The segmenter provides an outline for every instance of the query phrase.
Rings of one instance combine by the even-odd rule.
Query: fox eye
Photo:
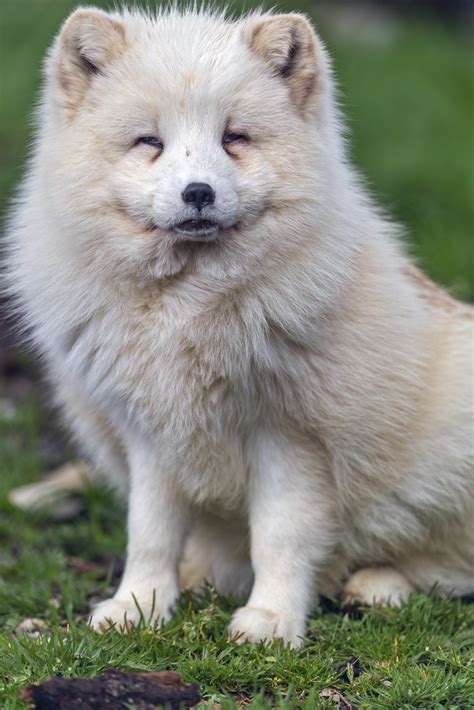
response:
[[[161,140],[155,136],[142,136],[137,139],[135,145],[143,144],[151,147],[161,152],[163,150],[164,146]]]
[[[248,136],[243,133],[226,133],[223,137],[222,142],[224,146],[229,145],[233,143],[246,142],[248,141]]]

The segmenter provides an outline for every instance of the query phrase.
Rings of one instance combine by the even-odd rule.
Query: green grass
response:
[[[280,698],[277,706],[285,709],[331,707],[331,702],[318,699],[320,690],[336,686],[357,707],[378,709],[427,708],[474,708],[474,607],[460,602],[416,597],[402,610],[374,609],[359,619],[315,609],[304,649],[295,653],[281,647],[237,647],[227,642],[225,628],[235,602],[217,597],[210,589],[200,598],[183,597],[175,620],[156,634],[139,630],[126,637],[112,632],[98,638],[84,622],[91,602],[108,595],[111,580],[100,572],[125,550],[124,513],[105,491],[89,490],[84,514],[70,523],[56,523],[41,516],[26,516],[8,505],[6,492],[15,485],[37,479],[45,465],[40,455],[40,435],[48,419],[36,398],[26,397],[12,417],[1,405],[2,393],[0,381],[0,707],[9,709],[23,706],[17,699],[20,686],[57,674],[89,677],[111,667],[127,670],[178,669],[187,682],[198,682],[211,708],[218,697],[224,710],[235,707],[235,698],[252,698],[251,708],[269,708],[270,698]],[[353,136],[353,156],[382,205],[406,226],[412,251],[430,274],[466,299],[474,299],[472,228],[474,208],[472,57],[466,40],[435,27],[414,24],[401,28],[397,38],[388,46],[366,45],[325,32],[343,92],[343,104]],[[28,151],[29,119],[40,76],[40,60],[48,43],[68,10],[75,4],[72,0],[3,0],[0,6],[2,77],[0,111],[0,208],[4,207]],[[45,620],[47,633],[36,638],[13,633],[20,621],[31,616]],[[337,669],[352,656],[357,656],[364,671],[357,677],[341,678]],[[71,557],[97,563],[89,572],[79,572]]]

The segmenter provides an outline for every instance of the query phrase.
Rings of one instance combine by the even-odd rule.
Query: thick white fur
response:
[[[429,282],[409,262],[393,227],[372,205],[345,156],[340,118],[335,106],[329,61],[320,41],[302,16],[253,15],[235,22],[203,11],[167,12],[152,19],[137,12],[110,15],[86,8],[69,19],[48,56],[44,92],[38,114],[36,144],[11,222],[8,277],[72,431],[100,469],[129,497],[129,539],[126,571],[115,597],[96,607],[91,619],[95,628],[139,620],[134,597],[149,620],[168,620],[178,595],[178,563],[190,584],[208,576],[222,591],[251,594],[232,620],[229,634],[243,640],[280,638],[298,646],[316,592],[338,593],[352,572],[365,567],[389,567],[388,573],[365,575],[360,593],[364,599],[402,597],[412,588],[459,595],[474,592],[474,545],[472,311]],[[191,245],[178,240],[168,227],[193,215],[179,195],[188,182],[209,182],[216,191],[216,204],[205,209],[222,227],[215,243]],[[224,131],[248,133],[250,143],[236,145],[233,157],[224,151],[221,142]],[[158,134],[164,142],[163,154],[152,160],[149,146],[134,143],[139,136]],[[88,74],[73,54],[81,50],[100,72]],[[281,70],[296,36],[298,45],[292,67]]]

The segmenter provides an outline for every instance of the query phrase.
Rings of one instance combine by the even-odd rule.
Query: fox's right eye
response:
[[[135,145],[142,144],[152,147],[160,152],[163,150],[164,146],[161,140],[154,136],[141,136],[136,140]]]

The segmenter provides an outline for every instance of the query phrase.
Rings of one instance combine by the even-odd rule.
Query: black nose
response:
[[[184,202],[195,206],[199,211],[203,206],[213,204],[215,200],[215,192],[209,184],[203,183],[190,183],[184,190],[182,193],[182,198]]]

